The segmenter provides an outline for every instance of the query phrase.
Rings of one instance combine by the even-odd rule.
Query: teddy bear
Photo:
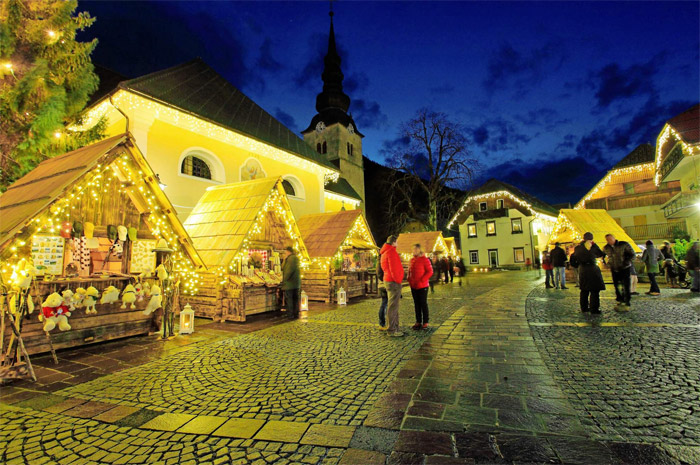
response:
[[[99,295],[99,291],[95,287],[91,286],[87,288],[83,302],[83,306],[86,308],[85,313],[89,315],[90,314],[96,314],[97,312],[95,306],[97,302]]]
[[[68,318],[71,314],[68,307],[63,302],[63,297],[56,292],[54,292],[48,296],[42,304],[42,311],[40,315],[40,321],[44,321],[43,331],[49,332],[57,326],[62,331],[67,331],[71,329],[71,327],[68,323]]]
[[[118,301],[120,291],[114,286],[110,286],[103,290],[102,297],[100,301],[101,304],[110,304]]]
[[[143,312],[146,316],[150,314],[157,309],[161,307],[162,301],[161,290],[158,285],[154,285],[154,286],[150,288],[150,292],[151,298],[147,306]]]
[[[69,307],[69,311],[71,311],[75,310],[74,299],[73,301],[74,293],[69,289],[67,289],[62,292],[63,304]]]
[[[73,304],[74,308],[82,308],[83,306],[86,295],[86,289],[81,287],[78,287],[75,291],[73,295]]]
[[[168,277],[168,274],[163,264],[160,264],[156,269],[156,274],[161,283],[165,281]]]
[[[122,293],[122,304],[120,308],[125,309],[127,304],[130,304],[130,309],[135,309],[135,302],[137,297],[136,289],[132,284],[128,284],[124,289]]]

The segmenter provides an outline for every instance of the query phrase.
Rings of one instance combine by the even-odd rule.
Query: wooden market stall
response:
[[[445,237],[444,239],[447,250],[447,255],[448,255],[454,258],[458,258],[459,256],[459,252],[457,248],[455,238],[453,237]]]
[[[568,255],[572,254],[574,249],[583,239],[583,235],[587,232],[592,232],[595,241],[602,249],[606,243],[605,236],[612,233],[616,239],[628,242],[637,253],[641,253],[641,249],[616,221],[610,216],[606,210],[598,209],[561,209],[548,241],[549,250],[558,242],[564,247]],[[609,273],[606,267],[601,265],[601,271]],[[571,274],[567,279],[574,278]],[[609,276],[605,276],[608,282]]]
[[[282,184],[282,178],[271,177],[212,187],[208,189],[194,208],[184,225],[208,270],[196,296],[186,299],[198,315],[218,320],[244,322],[248,315],[280,309],[281,253],[286,246],[292,246],[299,256],[300,263],[305,266],[309,258]]]
[[[5,306],[9,305],[21,322],[21,336],[29,354],[48,351],[52,345],[56,349],[147,333],[158,328],[157,312],[143,313],[146,307],[153,311],[161,307],[159,299],[146,293],[147,288],[159,284],[158,278],[152,275],[159,264],[153,251],[161,240],[172,252],[173,272],[178,273],[183,291],[194,291],[198,283],[197,271],[203,265],[172,206],[160,187],[156,176],[136,146],[131,134],[118,135],[43,162],[9,187],[0,198],[0,259],[2,263],[2,282],[11,292]],[[10,325],[4,320],[3,342],[11,341]],[[23,292],[31,295],[21,306]]]
[[[407,269],[412,255],[413,245],[419,242],[424,253],[434,260],[444,257],[448,252],[448,248],[441,231],[428,231],[424,232],[401,233],[397,240],[397,251],[400,255],[405,268]]]
[[[330,302],[334,300],[340,287],[345,290],[347,298],[365,296],[367,292],[368,270],[375,266],[377,247],[361,210],[351,210],[307,215],[299,218],[297,223],[311,258],[311,266],[303,273],[302,288],[311,300]]]

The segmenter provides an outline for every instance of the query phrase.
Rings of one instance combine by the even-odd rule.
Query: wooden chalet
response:
[[[458,250],[456,244],[455,238],[453,237],[445,237],[444,239],[447,250],[447,255],[452,256],[450,257],[457,258],[459,255]]]
[[[432,255],[434,258],[448,253],[448,248],[441,231],[428,231],[424,232],[404,233],[400,234],[397,240],[397,251],[400,255],[406,264],[410,260],[414,243],[419,243],[424,253],[428,255]]]
[[[218,320],[245,322],[247,315],[277,310],[281,307],[279,288],[281,282],[280,253],[288,246],[293,246],[303,267],[307,265],[309,257],[286,196],[281,178],[265,178],[212,187],[208,189],[191,212],[184,225],[208,270],[198,294],[188,300],[198,315]]]
[[[157,329],[156,312],[145,316],[143,312],[150,296],[141,294],[133,305],[122,308],[122,294],[126,286],[155,281],[151,274],[158,264],[153,249],[164,239],[172,252],[173,269],[180,273],[183,290],[195,292],[198,281],[197,272],[203,265],[173,207],[159,186],[157,177],[135,144],[130,134],[124,133],[45,161],[13,184],[0,197],[0,260],[2,264],[2,283],[11,289],[17,289],[18,276],[35,276],[29,289],[35,311],[20,314],[22,338],[29,354],[50,351],[49,341],[57,349],[141,334]],[[67,307],[76,304],[68,319],[70,330],[53,329],[48,337],[39,318],[42,303],[50,294],[88,290],[93,287],[99,294],[94,313],[89,313],[74,299],[62,300]],[[107,288],[118,293],[118,302],[100,304],[101,297]],[[10,339],[8,321],[4,321],[4,341]]]
[[[297,222],[311,259],[311,267],[303,273],[302,288],[311,300],[330,302],[334,300],[337,292],[341,287],[346,291],[347,298],[366,296],[367,290],[368,270],[374,266],[378,248],[360,209],[307,215],[299,218]]]

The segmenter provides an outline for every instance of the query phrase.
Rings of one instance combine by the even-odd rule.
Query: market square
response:
[[[683,29],[665,13],[698,4],[638,2],[636,24],[624,4],[441,2],[99,2],[6,0],[0,8],[0,462],[11,464],[445,464],[700,464],[700,94],[698,23],[683,17]],[[672,31],[683,39],[672,55],[666,39]]]

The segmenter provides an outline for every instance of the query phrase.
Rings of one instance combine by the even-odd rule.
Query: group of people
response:
[[[638,273],[635,266],[636,254],[631,244],[617,239],[612,233],[605,236],[606,244],[602,250],[593,240],[593,234],[588,232],[583,235],[583,241],[575,247],[569,258],[560,243],[556,243],[553,251],[543,253],[542,266],[546,273],[546,288],[567,289],[565,274],[567,260],[576,273],[577,285],[580,289],[580,307],[582,312],[600,314],[600,291],[605,290],[605,285],[601,271],[597,264],[597,259],[603,258],[611,271],[619,311],[627,309],[631,306],[631,296],[637,294]],[[669,260],[667,255],[672,253],[670,244],[666,241],[662,249],[656,248],[652,240],[648,240],[640,259],[645,266],[651,289],[646,294],[654,296],[660,295],[660,289],[656,277],[660,273],[662,264]],[[693,276],[692,292],[700,292],[700,246],[696,241],[687,252],[686,257],[687,269]]]

